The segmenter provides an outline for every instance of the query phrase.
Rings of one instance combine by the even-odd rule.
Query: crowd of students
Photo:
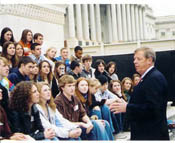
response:
[[[41,54],[44,35],[35,32],[34,37],[31,30],[27,29],[23,30],[20,42],[16,42],[11,29],[7,27],[1,31],[0,44],[2,50],[0,58],[0,136],[0,140],[6,139],[15,140],[114,140],[114,135],[129,130],[129,122],[125,113],[116,114],[110,111],[109,107],[111,103],[123,100],[129,102],[133,86],[137,85],[140,79],[140,74],[134,74],[132,79],[126,76],[121,82],[116,72],[117,68],[115,62],[111,61],[107,64],[101,59],[96,60],[94,69],[92,66],[92,56],[88,55],[83,55],[83,48],[77,45],[74,49],[74,54],[69,58],[68,49],[65,47],[60,50],[60,55],[56,58],[57,49],[53,47],[48,48],[45,54]]]

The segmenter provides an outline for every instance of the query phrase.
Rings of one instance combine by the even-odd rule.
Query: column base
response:
[[[73,48],[78,45],[79,45],[78,40],[74,38],[70,39],[68,39],[67,42],[67,47],[69,48]]]

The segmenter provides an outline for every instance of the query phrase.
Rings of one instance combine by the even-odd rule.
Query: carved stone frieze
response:
[[[64,24],[64,11],[66,10],[61,10],[65,8],[66,7],[60,6],[60,10],[57,8],[52,8],[55,6],[46,6],[30,4],[10,4],[6,5],[2,4],[1,6],[0,4],[0,14],[7,14],[12,15],[19,16],[27,18],[34,19],[51,23],[58,24]],[[57,6],[58,8],[58,5]]]

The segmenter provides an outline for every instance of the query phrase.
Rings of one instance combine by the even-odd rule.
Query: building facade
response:
[[[71,47],[78,44],[84,46],[93,45],[97,45],[101,43],[109,44],[114,43],[120,43],[138,41],[143,41],[153,39],[155,39],[155,17],[153,16],[152,9],[147,6],[149,5],[127,4],[109,4],[105,5],[93,4],[77,4],[75,5],[69,5],[66,10],[66,14],[65,19],[66,19],[65,26],[66,31],[65,32],[65,38],[70,46]]]
[[[175,39],[175,16],[159,16],[161,17],[156,17],[155,25],[156,37],[157,39],[164,40],[171,39]]]
[[[159,17],[154,17],[152,9],[148,5],[132,4],[76,4],[72,5],[50,4],[14,4],[2,5],[1,3],[0,8],[0,31],[5,27],[10,27],[13,31],[16,42],[20,40],[23,29],[31,29],[33,33],[42,33],[44,37],[43,54],[46,50],[46,49],[52,46],[57,48],[59,53],[59,49],[65,46],[69,47],[71,52],[76,45],[80,45],[87,48],[87,53],[96,54],[107,54],[118,53],[114,51],[116,50],[120,53],[129,52],[140,45],[139,43],[151,43],[145,41],[157,40],[158,44],[160,40],[164,40],[171,39],[175,37],[175,16]],[[131,46],[131,50],[127,49]],[[98,52],[93,51],[96,49]],[[157,44],[156,47],[160,47]],[[171,45],[169,48],[172,49]],[[111,49],[109,52],[108,48]],[[97,49],[93,47],[98,47]]]

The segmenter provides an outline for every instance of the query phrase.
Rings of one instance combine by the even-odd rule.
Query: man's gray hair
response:
[[[155,63],[156,59],[156,54],[154,50],[148,47],[140,47],[142,48],[138,48],[133,52],[136,53],[139,51],[143,51],[144,53],[145,58],[152,58],[153,63]]]

